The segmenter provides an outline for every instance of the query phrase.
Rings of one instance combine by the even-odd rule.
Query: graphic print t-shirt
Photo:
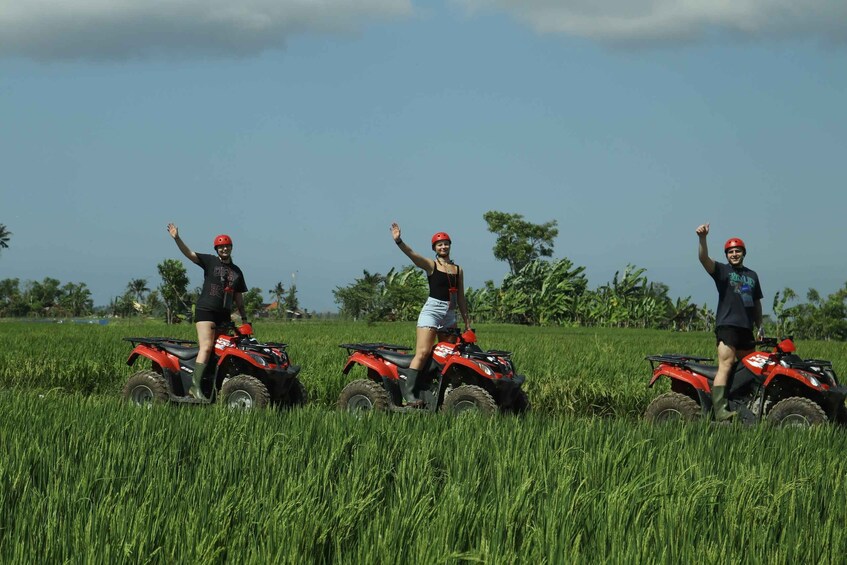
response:
[[[731,326],[752,329],[754,324],[755,301],[764,298],[757,274],[747,267],[735,268],[728,264],[716,262],[713,276],[719,295],[716,319],[716,326]]]
[[[204,272],[204,283],[196,307],[203,310],[219,312],[231,312],[234,292],[246,292],[247,290],[242,271],[232,261],[228,264],[223,263],[217,255],[196,253]]]

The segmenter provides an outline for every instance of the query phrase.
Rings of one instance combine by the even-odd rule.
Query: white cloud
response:
[[[206,54],[249,55],[268,49],[283,47],[288,38],[297,34],[352,32],[368,21],[407,16],[412,13],[411,0],[3,0],[0,4],[0,56],[12,55],[44,60],[84,58],[89,59],[115,59],[162,55]]]
[[[699,39],[714,32],[726,32],[752,38],[775,37],[799,37],[818,36],[836,40],[847,40],[847,1],[843,0],[452,0],[457,4],[465,7],[472,12],[492,9],[506,12],[525,22],[540,33],[558,33],[610,42],[626,42],[687,41]]]

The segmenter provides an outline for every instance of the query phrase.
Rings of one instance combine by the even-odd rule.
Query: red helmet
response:
[[[731,248],[741,248],[746,255],[746,247],[744,242],[739,238],[734,237],[727,240],[724,246],[724,250],[726,254]]]
[[[450,237],[447,233],[443,232],[436,232],[432,237],[431,241],[433,250],[437,242],[443,241],[447,241],[448,243],[452,243]]]
[[[227,234],[221,234],[215,237],[213,246],[216,247],[224,245],[232,245],[232,239]]]

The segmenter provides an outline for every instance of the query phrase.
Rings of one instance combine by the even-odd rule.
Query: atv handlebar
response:
[[[756,342],[756,347],[763,349],[773,349],[774,353],[782,354],[793,353],[796,349],[793,342],[793,336],[785,336],[787,337],[778,338],[774,337],[770,338],[764,337]]]

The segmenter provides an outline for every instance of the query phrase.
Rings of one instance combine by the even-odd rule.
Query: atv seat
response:
[[[384,359],[396,365],[401,368],[408,368],[414,356],[413,354],[408,354],[387,350],[378,350],[376,353]]]
[[[718,366],[711,365],[707,365],[692,363],[688,363],[686,366],[695,372],[706,377],[709,380],[713,380],[716,376],[718,370]]]
[[[195,358],[199,352],[199,347],[185,347],[174,345],[163,345],[160,347],[180,359],[187,360]]]

